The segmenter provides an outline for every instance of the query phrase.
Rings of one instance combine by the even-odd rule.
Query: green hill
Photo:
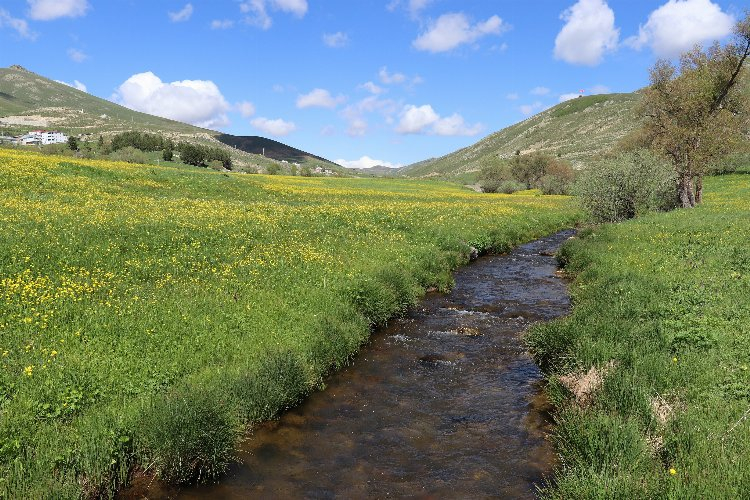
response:
[[[346,169],[325,159],[273,140],[257,137],[238,137],[135,111],[39,75],[18,66],[0,69],[0,135],[24,133],[35,128],[57,129],[67,134],[79,136],[85,140],[132,130],[161,134],[177,141],[184,141],[224,148],[231,152],[235,164],[240,168],[259,168],[264,169],[273,164],[280,164],[281,160],[293,161],[311,167],[320,166],[341,173],[349,173]],[[262,145],[260,150],[243,147],[249,138]],[[261,154],[264,146],[266,155]]]
[[[398,173],[411,177],[427,177],[471,179],[482,166],[499,158],[506,158],[518,151],[525,153],[540,151],[560,156],[570,161],[577,167],[583,166],[587,160],[607,150],[637,126],[635,107],[641,96],[635,93],[597,95],[577,98],[557,105],[523,121],[492,134],[472,145],[439,158],[425,160],[405,167]]]

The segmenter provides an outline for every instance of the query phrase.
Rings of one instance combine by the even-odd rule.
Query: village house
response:
[[[68,141],[68,136],[58,131],[35,130],[17,138],[14,143],[22,145],[43,145],[64,143]]]

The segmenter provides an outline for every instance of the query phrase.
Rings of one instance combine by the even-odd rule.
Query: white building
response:
[[[21,137],[20,142],[25,145],[34,144],[39,144],[43,145],[63,143],[67,142],[68,138],[63,132],[53,131],[35,130]]]

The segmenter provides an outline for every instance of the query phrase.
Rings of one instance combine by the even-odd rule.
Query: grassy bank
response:
[[[570,317],[535,329],[527,338],[539,363],[550,375],[549,391],[558,409],[555,439],[562,461],[553,483],[543,494],[551,498],[744,498],[750,490],[750,260],[748,237],[750,233],[750,175],[733,175],[707,179],[705,203],[698,208],[651,215],[617,225],[606,225],[585,233],[562,249],[561,259],[576,277],[572,290],[575,307]]]
[[[569,198],[526,195],[481,195],[446,184],[389,180],[329,179],[246,175],[71,159],[0,150],[0,466],[0,495],[29,498],[107,495],[132,472],[134,464],[176,482],[220,474],[246,425],[272,416],[319,386],[325,373],[344,364],[367,338],[371,327],[402,311],[431,286],[450,287],[450,270],[466,260],[470,246],[496,252],[572,224],[579,214]]]

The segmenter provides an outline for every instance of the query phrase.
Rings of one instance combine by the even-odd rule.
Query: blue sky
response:
[[[750,7],[748,0],[475,0],[1,0],[0,5],[0,66],[19,64],[42,75],[77,86],[90,93],[136,109],[239,135],[263,135],[350,166],[403,165],[454,151],[578,93],[629,92],[648,84],[648,69],[658,57],[672,58],[696,43],[727,38],[733,21]]]

